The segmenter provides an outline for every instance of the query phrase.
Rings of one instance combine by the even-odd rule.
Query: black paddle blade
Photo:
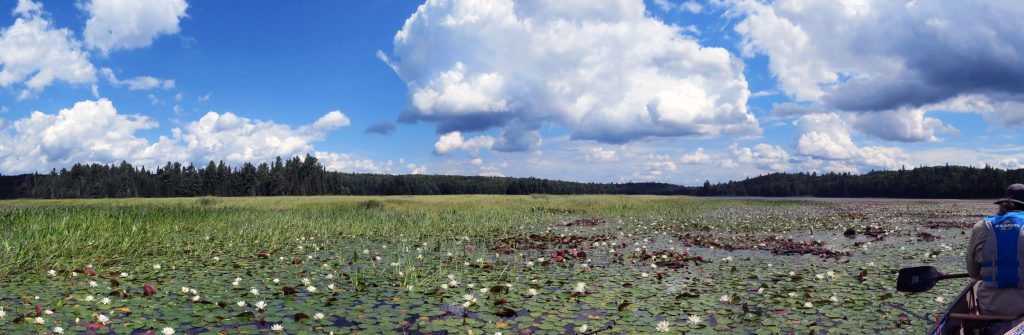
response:
[[[899,271],[897,282],[897,291],[902,292],[926,292],[933,288],[941,275],[936,268],[929,266],[921,266],[919,267],[904,268]]]

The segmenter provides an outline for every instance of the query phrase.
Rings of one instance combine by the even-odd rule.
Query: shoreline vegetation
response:
[[[257,164],[247,163],[234,167],[212,161],[205,167],[169,162],[153,171],[124,162],[118,165],[76,164],[69,169],[53,170],[45,174],[35,173],[0,177],[0,199],[27,198],[56,199],[89,198],[141,198],[221,196],[396,195],[443,195],[476,194],[513,195],[542,194],[565,195],[588,194],[792,197],[951,199],[985,199],[998,197],[1008,184],[1024,181],[1024,169],[1004,170],[987,166],[980,168],[949,165],[887,171],[874,171],[861,175],[846,173],[772,173],[742,180],[695,186],[678,185],[660,182],[595,183],[532,178],[438,175],[401,175],[331,172],[326,170],[315,157],[308,155]]]

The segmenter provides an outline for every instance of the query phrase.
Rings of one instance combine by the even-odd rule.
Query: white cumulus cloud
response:
[[[460,132],[455,131],[441,136],[434,146],[434,152],[438,154],[447,154],[457,150],[463,150],[475,155],[482,149],[490,149],[495,143],[494,138],[486,135],[482,135],[465,140]]]
[[[242,117],[232,113],[209,112],[199,119],[188,123],[183,128],[174,128],[169,135],[160,136],[154,143],[136,133],[144,130],[157,128],[157,122],[145,116],[119,113],[110,100],[101,99],[94,101],[82,101],[55,114],[48,114],[38,111],[25,118],[11,121],[0,119],[0,173],[22,173],[66,167],[76,163],[116,163],[123,160],[133,164],[154,167],[167,161],[190,162],[201,164],[211,160],[234,164],[269,161],[277,156],[290,157],[314,153],[326,169],[365,172],[389,172],[392,164],[376,162],[348,154],[316,150],[313,143],[324,140],[328,132],[347,125],[347,118],[338,111],[329,112],[312,124],[296,126]]]
[[[150,76],[140,76],[122,80],[118,79],[113,70],[109,68],[101,68],[100,71],[107,80],[114,86],[126,86],[131,90],[137,90],[166,89],[171,89],[175,87],[175,81],[161,79]]]
[[[171,35],[176,34],[180,31],[179,22],[181,18],[185,17],[188,6],[186,0],[151,0],[141,1],[119,0],[92,0],[84,4],[84,8],[90,16],[86,23],[83,33],[86,44],[90,47],[98,50],[103,54],[108,54],[112,51],[122,49],[132,49],[149,46],[159,35]]]
[[[735,143],[729,147],[735,158],[736,162],[752,164],[761,169],[776,171],[786,171],[789,167],[790,155],[780,146],[763,143],[757,144],[753,148],[745,147],[740,147]]]
[[[705,164],[710,163],[712,159],[711,156],[706,153],[703,148],[698,148],[692,153],[684,154],[680,159],[681,163],[689,165],[696,164]]]
[[[895,169],[908,164],[909,156],[900,148],[875,146],[859,147],[854,143],[846,122],[836,112],[826,114],[809,114],[802,117],[794,123],[800,127],[801,133],[797,141],[797,152],[816,160],[832,161],[845,167],[850,167],[854,166],[872,168]]]
[[[55,81],[61,81],[73,84],[86,84],[95,82],[95,68],[89,60],[89,53],[82,50],[81,42],[76,39],[73,32],[67,29],[54,27],[47,18],[42,5],[28,0],[20,0],[13,13],[17,17],[12,25],[0,30],[0,87],[10,87],[16,84],[24,84],[24,88],[18,97],[23,99],[41,91]]]
[[[760,133],[757,121],[747,109],[748,90],[741,61],[722,48],[705,47],[683,33],[683,28],[666,24],[646,14],[645,4],[639,0],[582,1],[506,0],[453,1],[428,0],[407,21],[395,36],[392,55],[378,54],[408,84],[412,108],[401,117],[402,121],[436,121],[439,133],[501,128],[494,150],[521,151],[540,145],[539,129],[548,122],[570,127],[574,139],[591,139],[609,143],[620,143],[648,137],[705,136]]]

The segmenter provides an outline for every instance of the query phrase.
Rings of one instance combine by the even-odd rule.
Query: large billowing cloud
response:
[[[48,21],[42,5],[28,0],[20,0],[12,13],[17,17],[11,26],[0,30],[0,87],[10,87],[16,84],[23,84],[24,88],[21,92],[19,98],[26,98],[41,91],[55,81],[62,81],[73,84],[84,84],[96,82],[95,69],[89,59],[89,54],[82,50],[81,43],[74,38],[74,33],[67,29],[57,29]]]
[[[736,7],[745,17],[735,28],[743,37],[742,47],[747,54],[762,53],[770,56],[770,70],[779,78],[782,89],[801,100],[822,100],[839,109],[864,111],[889,110],[935,103],[966,93],[1024,93],[1024,61],[1024,30],[1020,29],[1019,20],[1024,14],[1024,7],[1013,1],[973,1],[805,0],[782,0],[767,4],[756,1],[736,0]]]
[[[801,129],[801,134],[797,141],[797,152],[814,160],[830,161],[842,166],[892,169],[896,169],[908,164],[909,157],[901,148],[875,146],[859,147],[853,141],[846,122],[836,113],[827,114],[812,114],[801,117],[796,123]]]
[[[98,50],[103,54],[108,54],[112,51],[122,49],[132,49],[149,46],[155,38],[161,35],[176,34],[180,31],[179,22],[181,18],[186,16],[188,5],[185,0],[149,0],[143,1],[121,0],[91,0],[85,4],[84,8],[90,16],[87,22],[83,33],[86,44],[90,47]]]
[[[761,131],[756,120],[746,107],[749,92],[742,72],[743,64],[724,49],[705,47],[683,34],[681,28],[665,24],[647,15],[642,0],[581,1],[509,0],[454,1],[448,0],[427,0],[394,37],[393,56],[380,55],[409,86],[411,105],[401,120],[437,122],[438,133],[478,131],[494,128],[502,129],[493,149],[501,151],[517,151],[536,146],[541,138],[538,131],[546,122],[570,127],[573,138],[619,143],[647,137],[708,136],[730,133],[750,134]]]
[[[388,172],[392,166],[346,154],[314,150],[313,143],[324,140],[328,132],[349,125],[349,119],[338,110],[327,113],[311,124],[296,126],[242,117],[235,114],[210,112],[180,128],[174,128],[169,136],[160,136],[157,141],[152,142],[138,135],[138,131],[157,128],[157,122],[143,115],[119,114],[112,102],[105,98],[94,101],[82,101],[55,114],[34,112],[28,117],[10,122],[0,119],[0,172],[7,174],[49,170],[53,168],[67,167],[76,163],[116,163],[124,160],[134,164],[154,167],[168,161],[203,163],[223,160],[230,164],[268,161],[277,156],[288,157],[315,153],[327,169],[353,171]]]
[[[934,141],[940,138],[935,134],[954,130],[936,119],[923,116],[930,107],[966,96],[983,97],[993,105],[1020,104],[1024,99],[1024,35],[1019,22],[1024,13],[1024,7],[1013,1],[989,1],[781,0],[768,3],[751,0],[725,0],[731,12],[742,18],[734,29],[742,36],[741,47],[747,57],[762,53],[769,57],[769,68],[778,80],[781,89],[805,105],[784,104],[776,107],[776,114],[791,115],[804,111],[851,112],[860,114],[852,125],[864,133],[892,141]],[[991,120],[1003,120],[1006,114],[975,110]]]

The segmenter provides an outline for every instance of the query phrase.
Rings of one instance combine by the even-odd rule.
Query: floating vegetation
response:
[[[743,334],[922,333],[966,282],[951,282],[925,294],[903,294],[894,291],[895,270],[909,265],[929,265],[959,273],[969,225],[930,225],[935,222],[962,222],[987,215],[994,208],[985,202],[947,201],[764,201],[662,197],[467,196],[463,197],[406,197],[216,198],[212,200],[172,199],[0,202],[3,244],[0,248],[0,333],[155,334],[365,334],[388,333],[423,334],[623,334],[634,333]]]

